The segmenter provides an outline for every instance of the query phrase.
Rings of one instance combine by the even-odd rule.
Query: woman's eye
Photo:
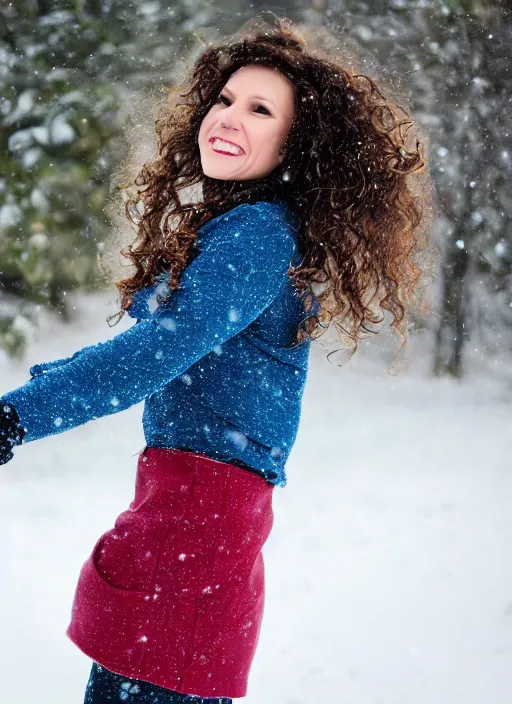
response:
[[[217,103],[221,102],[225,104],[226,105],[230,104],[230,100],[225,96],[223,95],[219,95],[217,99]],[[262,105],[258,105],[257,110],[261,109],[265,111],[264,115],[265,114],[271,115],[269,114],[271,114],[269,110],[264,106]]]

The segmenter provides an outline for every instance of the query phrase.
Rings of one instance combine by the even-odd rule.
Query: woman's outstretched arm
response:
[[[295,245],[294,237],[282,214],[270,203],[243,204],[219,218],[209,233],[204,248],[185,270],[178,289],[156,309],[150,319],[143,320],[108,341],[89,346],[62,365],[52,368],[2,396],[0,400],[12,404],[16,410],[26,431],[24,443],[62,432],[103,416],[119,412],[141,401],[163,387],[205,355],[249,325],[270,305],[285,284]]]

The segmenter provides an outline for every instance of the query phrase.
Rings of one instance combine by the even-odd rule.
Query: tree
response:
[[[435,334],[436,342],[433,372],[461,377],[463,369],[463,347],[472,334],[488,347],[496,345],[496,332],[505,325],[510,330],[511,273],[510,194],[506,186],[512,164],[508,110],[512,92],[508,58],[511,41],[512,25],[507,3],[484,4],[478,0],[455,0],[427,3],[416,0],[380,0],[372,5],[372,13],[367,2],[347,0],[339,10],[336,5],[326,9],[326,15],[343,42],[356,38],[369,70],[376,61],[381,67],[379,73],[405,97],[428,138],[431,173],[437,190],[439,207],[434,231],[442,251],[441,288]]]

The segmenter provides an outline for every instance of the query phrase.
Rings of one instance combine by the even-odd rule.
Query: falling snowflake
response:
[[[243,450],[245,449],[248,443],[247,436],[243,432],[235,430],[227,430],[226,434],[228,437],[234,444],[238,449]]]
[[[148,307],[151,313],[154,313],[160,305],[164,300],[169,291],[167,284],[164,282],[158,285],[151,296],[147,300]]]
[[[507,243],[503,241],[501,241],[495,244],[495,251],[497,256],[501,257],[505,256],[508,250]]]
[[[119,698],[123,701],[127,701],[131,694],[137,694],[141,692],[140,687],[136,684],[131,683],[133,682],[126,682],[121,685],[120,689]]]
[[[175,332],[177,327],[175,319],[172,317],[166,317],[159,320],[158,324],[165,329],[170,331]]]

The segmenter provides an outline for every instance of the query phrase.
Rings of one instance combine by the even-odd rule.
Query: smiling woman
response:
[[[284,160],[284,145],[292,124],[295,113],[295,89],[291,81],[276,69],[252,64],[238,69],[228,80],[218,98],[202,122],[198,139],[203,173],[211,178],[226,180],[250,180],[264,177]]]
[[[121,295],[121,308],[138,322],[106,342],[91,345],[64,359],[31,367],[32,380],[0,398],[0,463],[12,460],[14,447],[62,432],[145,401],[142,422],[147,445],[139,456],[134,501],[96,543],[79,576],[68,635],[93,661],[85,704],[106,704],[121,700],[136,704],[226,704],[247,694],[249,673],[260,633],[265,596],[262,548],[273,525],[272,491],[287,484],[285,465],[296,440],[308,367],[310,343],[332,324],[355,343],[386,310],[393,315],[392,327],[401,332],[407,303],[414,302],[420,270],[418,259],[429,239],[423,229],[423,200],[409,184],[425,165],[419,143],[407,144],[408,114],[388,101],[369,77],[351,74],[340,61],[308,51],[304,40],[284,23],[264,31],[257,24],[240,39],[204,50],[155,125],[158,141],[156,158],[144,165],[124,194],[127,217],[137,230],[136,240],[122,254],[136,266],[133,275],[115,283]],[[182,192],[198,184],[202,193],[196,202],[186,202]]]

